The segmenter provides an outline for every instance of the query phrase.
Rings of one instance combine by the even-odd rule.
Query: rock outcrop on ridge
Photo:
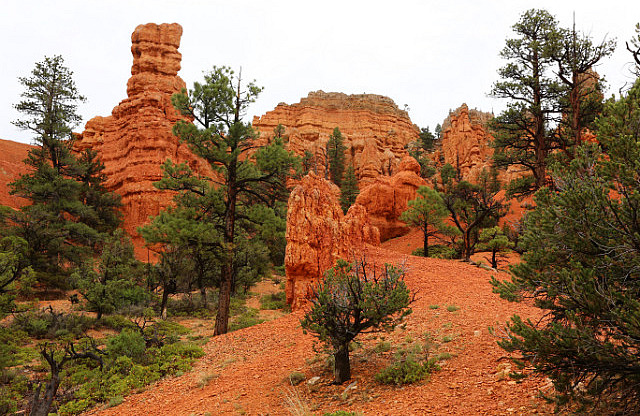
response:
[[[356,199],[356,203],[365,207],[368,213],[371,223],[379,229],[381,242],[406,234],[409,230],[405,223],[399,220],[400,215],[408,208],[407,201],[415,199],[418,187],[427,185],[426,181],[420,177],[420,166],[414,158],[407,156],[399,163],[396,173],[390,177],[377,177],[372,183],[361,189],[360,193]]]
[[[125,230],[133,237],[138,255],[142,253],[142,241],[135,229],[148,222],[149,217],[155,215],[171,202],[172,193],[154,188],[153,183],[162,178],[161,166],[168,159],[178,162],[187,162],[196,172],[211,173],[208,165],[194,156],[172,133],[172,126],[181,117],[171,104],[171,96],[187,86],[177,74],[180,69],[181,55],[178,51],[183,28],[177,24],[151,24],[139,25],[133,33],[131,51],[133,56],[132,75],[127,84],[127,98],[114,108],[110,117],[95,117],[87,122],[84,131],[75,144],[75,149],[80,150],[89,147],[97,151],[105,167],[104,172],[107,177],[106,188],[122,196]]]
[[[380,245],[379,230],[369,222],[366,209],[362,205],[354,204],[344,216],[338,198],[339,190],[335,184],[318,176],[311,172],[302,179],[292,192],[289,199],[287,219],[285,265],[287,279],[286,286],[286,301],[295,309],[302,307],[310,296],[313,288],[323,276],[324,272],[335,265],[336,260],[340,258],[348,260],[364,248],[366,244]]]
[[[434,160],[450,164],[459,169],[463,179],[473,182],[477,180],[482,170],[490,167],[493,150],[490,146],[490,142],[494,140],[493,136],[488,132],[487,124],[493,117],[493,113],[482,112],[475,109],[470,110],[466,104],[462,104],[462,106],[450,113],[443,123],[439,149],[434,154]]]
[[[399,109],[391,99],[380,95],[368,94],[348,95],[341,93],[326,93],[321,90],[310,93],[298,103],[290,105],[281,103],[273,110],[260,117],[254,117],[253,125],[260,133],[263,140],[269,140],[274,135],[274,129],[278,124],[282,124],[288,137],[288,148],[301,157],[307,151],[314,155],[317,173],[324,174],[325,146],[335,127],[339,128],[344,138],[347,167],[352,162],[357,176],[363,184],[379,176],[389,176],[396,172],[400,160],[407,155],[405,147],[408,143],[418,139],[419,129],[411,121],[406,111]]]

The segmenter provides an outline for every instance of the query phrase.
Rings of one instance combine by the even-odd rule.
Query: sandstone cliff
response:
[[[10,189],[8,185],[19,178],[23,174],[27,173],[27,166],[23,162],[26,158],[32,146],[26,144],[0,139],[0,205],[6,205],[13,208],[19,208],[25,205],[28,201],[22,198],[15,196],[9,194]]]
[[[324,171],[325,151],[326,144],[335,127],[339,128],[345,140],[347,164],[353,163],[358,178],[365,183],[380,175],[390,175],[394,173],[401,159],[408,154],[404,148],[408,143],[418,139],[419,129],[412,124],[406,112],[399,109],[391,99],[383,96],[370,94],[348,95],[340,93],[326,93],[321,90],[310,93],[298,103],[290,105],[281,103],[273,110],[260,117],[254,117],[253,125],[260,133],[264,140],[270,139],[276,126],[281,123],[286,129],[289,149],[303,157],[305,150],[314,154],[320,175]]]
[[[409,230],[405,223],[399,220],[400,215],[408,208],[407,202],[415,198],[418,187],[427,185],[426,181],[420,177],[420,166],[414,158],[407,156],[399,163],[396,173],[390,177],[379,177],[362,189],[356,200],[356,204],[364,206],[368,213],[371,224],[379,228],[381,241],[383,241],[406,234]]]
[[[136,228],[148,222],[149,216],[155,215],[171,201],[171,193],[155,189],[152,184],[162,177],[161,165],[169,158],[177,162],[188,162],[194,170],[204,173],[210,173],[208,166],[193,155],[185,145],[179,144],[178,140],[172,133],[172,127],[179,117],[171,102],[171,96],[187,86],[177,74],[180,68],[181,55],[178,51],[183,28],[177,24],[154,24],[139,25],[133,33],[131,51],[133,56],[132,75],[127,84],[127,98],[114,108],[110,117],[94,117],[86,123],[85,130],[74,147],[78,150],[90,147],[96,150],[105,166],[104,172],[107,177],[106,187],[122,196],[125,230],[134,237],[137,253],[141,255],[143,242],[137,234]]]
[[[367,210],[362,206],[355,203],[344,216],[338,200],[339,189],[332,183],[311,172],[301,180],[300,184],[294,188],[289,198],[286,235],[287,243],[285,257],[285,265],[287,278],[286,287],[287,302],[295,309],[302,307],[310,296],[311,290],[322,277],[325,271],[333,266],[338,258],[349,259],[364,248],[366,244],[380,245],[379,231],[368,221]]]

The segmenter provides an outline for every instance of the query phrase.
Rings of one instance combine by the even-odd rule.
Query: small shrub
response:
[[[107,349],[110,355],[114,357],[121,356],[126,356],[137,362],[143,357],[146,349],[146,344],[143,336],[139,332],[128,329],[124,329],[121,333],[111,338],[107,342]]]
[[[298,372],[297,371],[290,374],[289,373],[288,379],[289,383],[293,386],[295,386],[299,384],[306,379],[306,377],[304,373]]]
[[[129,328],[131,329],[135,328],[135,324],[129,319],[126,316],[118,314],[119,315],[108,315],[102,318],[101,322],[100,322],[103,327],[112,329],[117,331],[121,331],[125,328]]]
[[[429,305],[429,309],[434,309],[432,310],[439,309],[439,305]]]
[[[219,377],[219,375],[215,373],[201,373],[198,379],[198,383],[197,384],[199,388],[203,388],[208,385],[210,381],[218,377]]]
[[[108,402],[106,406],[108,408],[114,407],[122,403],[123,401],[123,397],[121,396],[113,396]]]
[[[387,341],[381,341],[374,347],[373,351],[376,353],[386,352],[391,350],[391,342]]]
[[[452,356],[451,354],[447,352],[443,352],[436,355],[436,356],[434,359],[437,361],[444,361],[452,358]]]
[[[233,322],[229,326],[229,331],[234,331],[262,323],[265,320],[258,318],[258,310],[251,308],[247,308],[245,312],[238,316],[234,318]]]
[[[311,408],[309,404],[302,396],[298,390],[291,387],[284,393],[284,399],[286,407],[289,412],[292,416],[312,416]]]
[[[454,305],[448,305],[447,307],[447,311],[452,312],[454,312],[460,309],[458,306]]]
[[[362,415],[361,413],[344,411],[345,410],[337,410],[339,411],[332,412],[328,412],[323,414],[323,416],[358,416]]]
[[[92,406],[93,402],[88,399],[81,399],[67,402],[60,406],[58,410],[58,414],[62,416],[67,416],[80,414]]]
[[[30,311],[16,315],[11,325],[12,329],[24,331],[31,337],[38,339],[52,339],[72,336],[76,338],[81,337],[84,332],[93,326],[94,319],[83,315],[72,314],[57,312],[51,308],[38,311]]]
[[[262,296],[260,300],[261,308],[262,309],[270,310],[285,309],[289,308],[286,302],[285,292],[279,292]]]
[[[445,343],[451,342],[454,338],[452,335],[446,335],[442,337],[442,342]]]
[[[167,311],[170,316],[183,316],[203,318],[207,318],[214,317],[217,309],[217,302],[213,301],[209,301],[206,306],[204,306],[199,293],[190,297],[184,295],[177,299],[169,298],[167,304]],[[233,308],[234,302],[234,297],[231,300]]]
[[[410,359],[402,361],[398,361],[392,364],[388,367],[380,371],[375,377],[376,381],[383,384],[393,384],[398,385],[415,383],[427,377],[429,373],[439,368],[434,361],[429,361],[425,363],[420,363]]]

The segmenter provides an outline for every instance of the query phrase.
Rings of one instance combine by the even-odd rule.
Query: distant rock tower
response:
[[[180,69],[181,55],[178,51],[183,28],[178,24],[149,24],[137,26],[133,33],[131,51],[133,56],[132,75],[127,84],[127,98],[114,108],[110,117],[95,117],[86,123],[85,130],[75,144],[76,149],[92,148],[97,151],[105,167],[104,172],[108,178],[106,184],[108,189],[122,196],[125,230],[133,237],[138,257],[146,259],[142,238],[138,236],[136,228],[148,222],[150,217],[157,214],[171,202],[171,193],[155,189],[152,184],[162,178],[161,165],[169,158],[176,162],[188,162],[194,170],[204,173],[211,173],[208,165],[194,156],[185,145],[181,145],[172,132],[173,125],[181,117],[171,104],[171,96],[187,86],[177,74]]]

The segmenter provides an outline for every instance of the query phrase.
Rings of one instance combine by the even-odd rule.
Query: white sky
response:
[[[574,10],[578,29],[591,34],[598,42],[605,36],[619,40],[615,56],[596,69],[609,80],[609,96],[631,80],[629,73],[630,54],[624,49],[624,42],[633,36],[635,24],[640,20],[640,3],[636,0],[582,1],[470,0],[379,1],[219,0],[0,0],[0,35],[3,51],[0,69],[0,138],[26,142],[32,141],[30,134],[16,129],[10,122],[21,116],[11,106],[19,101],[22,90],[17,77],[30,75],[35,63],[47,56],[60,54],[73,72],[79,90],[89,100],[79,108],[84,122],[74,130],[81,132],[86,121],[97,115],[107,116],[124,97],[132,61],[130,36],[137,24],[178,22],[184,27],[180,50],[183,56],[181,76],[189,86],[202,79],[202,72],[216,65],[242,66],[245,80],[251,78],[266,89],[250,110],[250,116],[265,114],[280,102],[295,103],[312,91],[382,94],[392,98],[401,109],[407,103],[412,121],[421,127],[428,126],[432,129],[446,117],[449,111],[466,102],[470,107],[497,113],[504,108],[504,102],[487,96],[501,66],[506,63],[498,57],[506,38],[512,37],[511,27],[528,8],[544,8],[554,15],[563,26],[570,26]]]

